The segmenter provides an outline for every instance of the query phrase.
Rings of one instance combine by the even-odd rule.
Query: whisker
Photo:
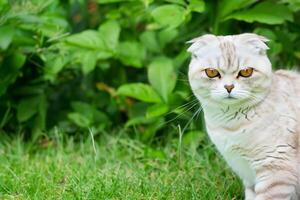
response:
[[[194,104],[189,108],[175,117],[175,118],[169,120],[161,124],[161,125],[165,125],[177,119],[183,115],[187,112],[191,110],[197,106],[198,105],[200,104],[198,102]]]
[[[193,115],[192,117],[187,123],[182,130],[182,133],[184,133],[186,129],[191,123],[195,116],[203,110],[201,106]]]
[[[173,109],[164,115],[168,115],[174,112],[175,110],[180,109],[186,107],[187,107],[192,104],[193,104],[199,100],[195,99],[192,100],[188,102]]]
[[[180,81],[184,83],[187,83],[189,86],[189,81],[184,79],[178,79],[176,80]]]
[[[179,74],[183,75],[184,77],[188,78],[188,76],[184,73],[183,72],[178,70]]]

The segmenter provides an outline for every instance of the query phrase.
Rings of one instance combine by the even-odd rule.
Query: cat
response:
[[[300,92],[300,75],[296,72],[284,70],[272,71],[272,66],[266,53],[268,49],[266,43],[269,39],[251,32],[238,35],[218,36],[209,34],[190,40],[191,45],[188,49],[192,56],[189,66],[188,75],[191,89],[203,108],[206,130],[211,140],[232,169],[241,179],[245,188],[245,200],[295,200],[300,199]]]

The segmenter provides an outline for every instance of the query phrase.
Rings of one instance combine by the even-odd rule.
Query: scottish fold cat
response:
[[[297,72],[282,70],[272,72],[272,67],[266,53],[268,46],[264,43],[268,41],[265,37],[249,33],[225,36],[206,35],[193,39],[188,50],[192,55],[188,73],[190,85],[194,94],[200,102],[203,108],[207,132],[210,138],[229,165],[242,180],[245,187],[245,200],[295,200],[300,199],[299,183],[300,165],[300,76]]]

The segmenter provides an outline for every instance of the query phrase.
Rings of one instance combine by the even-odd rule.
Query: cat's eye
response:
[[[240,69],[238,76],[239,78],[239,76],[247,78],[251,76],[252,75],[254,70],[252,69],[254,68],[246,68],[241,70]]]
[[[219,71],[213,68],[208,68],[204,70],[206,71],[205,72],[208,77],[211,78],[219,77],[220,78],[221,77],[219,72],[217,72]]]

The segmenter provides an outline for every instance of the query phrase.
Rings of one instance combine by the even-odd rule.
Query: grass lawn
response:
[[[111,136],[105,134],[95,137],[95,142],[93,146],[92,137],[87,137],[81,141],[74,142],[72,138],[62,140],[58,138],[43,140],[35,144],[25,142],[20,138],[8,139],[3,137],[0,142],[0,199],[129,199],[189,199],[212,200],[243,199],[242,188],[239,180],[235,177],[221,158],[216,154],[214,149],[206,137],[200,145],[180,144],[175,140],[159,148],[149,147],[136,140],[128,138],[125,133]]]

